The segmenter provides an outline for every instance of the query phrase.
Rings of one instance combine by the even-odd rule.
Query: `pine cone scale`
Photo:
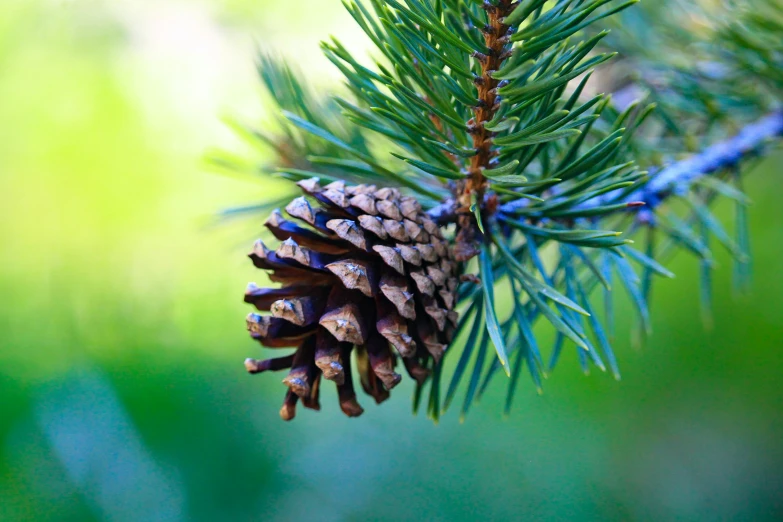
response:
[[[316,337],[316,345],[315,362],[325,378],[332,381],[342,385],[345,377],[344,366],[342,360],[342,347],[339,341],[336,339],[323,328],[319,328]]]

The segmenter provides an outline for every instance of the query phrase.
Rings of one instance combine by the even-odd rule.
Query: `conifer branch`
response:
[[[754,153],[769,140],[783,135],[783,109],[772,113],[746,126],[736,135],[726,140],[713,144],[700,153],[674,163],[655,172],[648,183],[644,186],[619,199],[622,191],[614,191],[589,200],[579,205],[579,209],[588,209],[615,203],[624,203],[645,202],[645,210],[651,210],[663,202],[667,196],[688,187],[693,181],[703,176],[722,171],[736,164],[749,155]],[[515,200],[500,207],[499,211],[505,213],[513,213],[530,202],[526,200]],[[430,210],[430,214],[433,219],[440,221],[444,220],[444,214],[448,212],[448,205],[441,205]]]
[[[265,313],[248,316],[250,335],[268,348],[295,347],[295,357],[247,362],[251,374],[290,368],[281,417],[293,419],[296,403],[318,410],[320,380],[334,380],[345,415],[361,415],[351,376],[354,371],[365,392],[381,403],[402,377],[393,371],[398,360],[416,383],[414,412],[423,404],[433,421],[450,406],[463,378],[468,381],[462,416],[501,368],[510,377],[505,405],[508,412],[523,367],[539,391],[545,375],[569,349],[586,373],[592,365],[620,376],[611,342],[613,287],[626,289],[643,332],[650,331],[649,301],[652,276],[673,276],[659,261],[676,247],[696,254],[701,267],[704,310],[709,310],[712,257],[710,242],[720,243],[733,255],[738,283],[746,284],[749,272],[748,198],[742,193],[741,172],[724,173],[783,133],[780,38],[782,0],[757,0],[762,12],[749,4],[730,13],[712,2],[693,1],[682,7],[686,13],[710,10],[708,30],[698,35],[683,25],[674,40],[661,44],[654,25],[661,11],[672,17],[666,27],[681,23],[665,0],[630,9],[639,0],[346,0],[345,6],[376,47],[373,66],[366,66],[335,38],[322,46],[326,55],[344,75],[351,96],[331,99],[315,95],[297,74],[274,60],[262,59],[258,69],[279,109],[279,136],[235,126],[250,142],[272,149],[278,158],[260,172],[293,180],[306,193],[284,207],[291,221],[275,210],[264,226],[281,244],[274,252],[259,241],[249,257],[282,288],[249,287],[244,299]],[[633,82],[646,100],[617,105],[609,96],[586,94],[589,77],[618,51],[623,55],[617,66],[600,76],[614,84]],[[694,150],[692,136],[728,136],[737,123],[768,114],[731,137],[648,175],[638,167]],[[718,195],[735,201],[736,225],[732,238],[708,207]],[[558,334],[547,366],[531,325],[542,317]],[[442,385],[442,357],[459,357],[447,387]],[[604,286],[604,322],[594,314],[593,289]],[[512,307],[496,306],[495,289],[505,285]],[[648,229],[636,251],[627,238],[641,227]],[[621,36],[606,38],[613,18]],[[223,156],[215,164],[230,166],[235,158]],[[660,205],[676,197],[683,205]]]
[[[746,126],[736,135],[726,140],[713,144],[700,153],[664,168],[654,176],[646,186],[626,197],[624,201],[646,201],[648,205],[655,205],[669,192],[676,192],[679,187],[688,185],[699,177],[721,171],[735,165],[744,158],[754,153],[769,140],[783,135],[783,110],[778,110]]]
[[[509,42],[508,37],[509,26],[504,24],[502,20],[511,13],[511,0],[501,0],[496,6],[486,2],[483,7],[487,13],[488,23],[482,30],[486,47],[485,53],[476,52],[472,55],[480,62],[481,74],[475,78],[478,102],[474,111],[474,117],[469,123],[469,130],[472,134],[474,148],[476,152],[471,161],[467,183],[460,196],[460,202],[464,208],[470,206],[471,193],[475,193],[480,198],[484,193],[487,181],[482,172],[488,168],[493,157],[492,142],[493,133],[484,126],[493,119],[498,108],[498,99],[497,88],[500,81],[494,78],[493,74],[500,69],[506,53]]]
[[[478,235],[477,226],[470,210],[476,201],[483,202],[488,185],[488,181],[483,172],[490,168],[491,161],[498,154],[493,148],[492,138],[494,133],[485,126],[493,120],[499,107],[499,99],[497,89],[501,81],[492,76],[499,70],[510,52],[509,28],[503,21],[513,11],[512,0],[501,0],[494,5],[487,1],[481,7],[486,11],[487,23],[481,30],[486,48],[481,52],[476,50],[472,55],[480,65],[480,74],[474,78],[478,100],[473,112],[474,116],[468,123],[468,131],[471,135],[475,153],[471,159],[466,180],[457,184],[458,222],[460,229],[457,239],[456,256],[458,260],[465,261],[475,256],[478,252],[476,239]]]

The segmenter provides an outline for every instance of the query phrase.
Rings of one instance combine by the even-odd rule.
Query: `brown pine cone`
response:
[[[379,403],[389,398],[389,392],[402,378],[395,370],[399,356],[408,373],[420,385],[427,379],[432,362],[439,362],[453,335],[459,317],[455,309],[459,267],[437,224],[428,217],[414,198],[402,196],[397,189],[364,185],[348,186],[340,181],[321,187],[316,177],[297,183],[310,197],[295,198],[286,208],[288,215],[306,224],[306,228],[284,218],[277,209],[264,224],[281,243],[274,252],[258,240],[250,257],[256,267],[268,271],[271,280],[282,284],[281,288],[260,288],[251,282],[244,299],[266,314],[250,313],[246,324],[252,337],[268,348],[297,348],[292,355],[263,361],[247,359],[245,365],[250,373],[291,369],[283,381],[289,388],[279,415],[285,420],[293,419],[298,399],[306,408],[320,409],[319,394],[322,378],[336,382],[341,410],[350,417],[364,413],[357,401],[351,372],[357,371],[362,388]],[[351,353],[355,351],[355,366],[352,370]]]

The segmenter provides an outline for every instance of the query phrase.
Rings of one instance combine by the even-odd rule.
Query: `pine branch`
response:
[[[478,231],[471,210],[480,212],[480,206],[476,208],[476,201],[482,202],[489,185],[484,172],[490,169],[491,162],[497,155],[492,139],[495,133],[487,126],[494,119],[500,107],[498,88],[501,81],[494,77],[511,53],[510,30],[511,26],[504,23],[504,19],[511,14],[516,5],[512,5],[512,0],[499,0],[496,5],[486,2],[481,7],[486,11],[487,23],[481,30],[483,35],[485,48],[481,51],[476,51],[471,55],[479,63],[480,73],[473,80],[476,87],[477,102],[473,111],[474,117],[468,122],[467,129],[472,138],[474,154],[470,159],[466,181],[457,183],[458,216],[457,220],[460,230],[457,236],[455,252],[457,260],[464,261],[474,257],[479,251]]]
[[[438,205],[428,210],[427,213],[434,221],[440,225],[444,225],[454,221],[456,218],[456,202],[450,198],[449,199]]]
[[[652,205],[664,198],[667,193],[676,192],[678,187],[689,184],[699,177],[723,170],[738,163],[742,159],[755,152],[772,138],[783,136],[783,110],[778,110],[748,125],[732,138],[713,144],[702,152],[663,169],[644,187],[626,197],[623,201],[646,201],[648,205]]]
[[[611,192],[584,202],[577,208],[588,209],[611,204],[628,204],[636,202],[644,202],[646,211],[658,206],[670,194],[677,193],[680,187],[686,187],[700,177],[721,171],[735,164],[756,151],[769,140],[783,135],[783,109],[772,113],[746,126],[736,135],[726,140],[713,144],[702,152],[675,163],[658,171],[645,186],[618,200],[623,191]],[[528,204],[528,200],[516,200],[501,206],[500,211],[504,213],[512,213]],[[447,203],[431,209],[430,214],[433,219],[443,221],[450,211]]]
[[[730,169],[771,139],[783,135],[783,112],[780,108],[780,0],[759,0],[769,11],[713,9],[707,29],[699,34],[684,26],[665,0],[641,8],[618,23],[621,38],[606,39],[605,21],[636,4],[636,0],[344,0],[347,9],[377,48],[372,65],[365,65],[335,38],[322,46],[327,57],[342,71],[351,96],[325,101],[287,67],[263,60],[261,73],[281,112],[279,136],[239,129],[251,142],[272,148],[278,160],[262,172],[295,180],[307,196],[293,199],[284,210],[297,224],[276,211],[264,225],[281,244],[275,252],[258,242],[250,259],[284,288],[249,288],[246,300],[270,315],[251,315],[247,327],[265,347],[296,347],[296,357],[247,366],[253,372],[291,366],[282,417],[292,419],[296,402],[317,410],[320,377],[337,382],[341,405],[348,416],[361,414],[350,377],[353,348],[361,387],[380,403],[401,377],[392,370],[398,357],[416,384],[414,411],[423,403],[434,421],[451,402],[463,376],[470,376],[462,415],[502,368],[511,377],[505,407],[509,409],[524,366],[537,389],[564,349],[573,349],[585,373],[591,365],[620,377],[612,346],[612,279],[628,293],[643,331],[650,331],[649,301],[652,275],[673,276],[660,262],[675,247],[698,256],[707,311],[712,267],[711,241],[722,244],[734,257],[740,283],[749,280],[749,246],[746,204],[739,169]],[[584,96],[591,75],[616,52],[622,53],[618,64],[598,79],[614,85],[633,83],[646,100],[619,105],[603,94]],[[637,166],[661,164],[658,158],[695,150],[693,136],[728,136],[739,114],[746,120],[770,113],[732,137],[649,175]],[[541,317],[559,334],[547,371],[531,325]],[[719,194],[735,201],[737,226],[732,238],[708,207]],[[456,352],[460,360],[448,386],[441,387],[442,359]],[[595,316],[591,292],[603,285],[606,326]],[[511,313],[504,318],[494,298],[502,284],[510,291]],[[667,40],[652,13],[666,12],[678,37]],[[631,248],[628,236],[646,228],[640,252]],[[660,205],[676,197],[683,205]]]
[[[468,124],[468,129],[472,136],[475,155],[471,158],[468,181],[460,196],[460,202],[465,208],[471,205],[470,197],[474,192],[480,199],[486,188],[486,179],[482,172],[488,168],[493,157],[492,140],[493,133],[486,126],[494,117],[499,107],[497,88],[500,81],[492,76],[501,68],[503,62],[507,57],[509,41],[508,33],[510,26],[501,22],[513,9],[511,0],[502,0],[495,6],[487,3],[483,6],[487,13],[488,23],[483,29],[486,49],[485,54],[477,51],[472,55],[480,62],[481,74],[473,80],[477,87],[478,102],[474,111],[474,118]]]

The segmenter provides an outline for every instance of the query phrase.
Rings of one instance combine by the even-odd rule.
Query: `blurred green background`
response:
[[[280,50],[324,86],[337,80],[318,51],[317,42],[334,33],[349,45],[366,45],[337,0],[286,2],[254,0],[2,0],[0,10],[0,520],[465,520],[498,519],[597,520],[783,520],[783,204],[782,155],[768,157],[749,176],[755,280],[751,299],[733,298],[729,257],[719,250],[715,293],[716,329],[706,334],[700,323],[697,264],[685,254],[671,263],[679,278],[660,282],[655,290],[653,339],[641,350],[629,343],[632,316],[625,300],[619,305],[617,349],[625,378],[619,383],[603,373],[584,378],[573,356],[565,358],[539,397],[531,386],[522,386],[510,419],[501,416],[504,382],[499,378],[461,426],[453,411],[438,425],[410,414],[410,385],[406,382],[383,407],[368,407],[362,419],[345,419],[327,393],[322,413],[303,411],[288,425],[277,418],[284,388],[276,377],[248,377],[242,359],[260,354],[244,330],[243,286],[259,277],[244,255],[262,222],[261,218],[215,227],[210,216],[220,208],[272,195],[277,188],[209,174],[203,159],[206,151],[217,146],[252,156],[218,120],[223,113],[263,122],[264,112],[252,59],[258,45]],[[730,205],[721,205],[718,214],[730,219]]]

